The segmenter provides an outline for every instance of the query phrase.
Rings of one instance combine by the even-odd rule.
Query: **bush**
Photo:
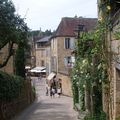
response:
[[[116,120],[120,120],[120,116],[116,118]]]
[[[18,76],[10,75],[1,71],[0,72],[0,101],[10,101],[18,97],[20,93],[20,92],[24,86],[25,81],[24,80],[23,78]]]
[[[88,115],[83,119],[86,120],[106,120],[106,115],[102,110],[102,112],[96,115]]]

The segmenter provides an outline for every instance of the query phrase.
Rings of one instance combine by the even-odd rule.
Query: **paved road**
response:
[[[21,113],[21,114],[14,118],[14,120],[77,120],[77,113],[73,110],[72,103],[72,98],[63,96],[62,95],[59,99],[57,95],[56,94],[55,98],[50,98],[50,96],[46,96],[45,93],[46,92],[45,89],[45,79],[39,80],[37,78],[33,78],[33,83],[36,87],[37,97],[38,97],[36,101],[29,107]]]

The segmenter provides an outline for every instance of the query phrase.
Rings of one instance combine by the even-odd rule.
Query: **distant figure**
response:
[[[61,88],[58,88],[57,91],[59,98],[61,95]]]
[[[56,94],[57,92],[57,79],[55,75],[53,78],[53,80],[52,84],[51,84],[55,91]]]
[[[38,80],[41,80],[41,76],[38,76]]]
[[[47,83],[46,84],[46,96],[48,96],[49,92],[49,87]]]
[[[51,98],[54,97],[55,93],[55,90],[51,85],[50,90],[50,94]]]

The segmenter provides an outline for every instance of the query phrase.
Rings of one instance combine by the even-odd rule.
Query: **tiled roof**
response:
[[[89,31],[95,28],[95,27],[97,23],[97,18],[81,18],[83,17],[77,18],[73,18],[66,17],[62,18],[62,19],[54,35],[55,36],[72,36],[70,37],[75,36],[75,29],[76,29],[78,25],[84,25],[85,27],[84,26],[85,31]]]
[[[44,37],[39,39],[35,42],[48,42],[50,40],[51,36],[46,36]]]

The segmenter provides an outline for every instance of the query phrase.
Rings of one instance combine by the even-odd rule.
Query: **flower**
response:
[[[109,6],[106,7],[108,8],[106,9],[111,10],[111,7]]]
[[[101,22],[103,20],[101,16],[99,19],[98,17],[98,21]]]
[[[101,63],[100,63],[97,68],[100,69],[101,67]]]
[[[100,83],[103,81],[100,79],[99,82]]]
[[[85,88],[85,85],[83,85],[83,88]]]

